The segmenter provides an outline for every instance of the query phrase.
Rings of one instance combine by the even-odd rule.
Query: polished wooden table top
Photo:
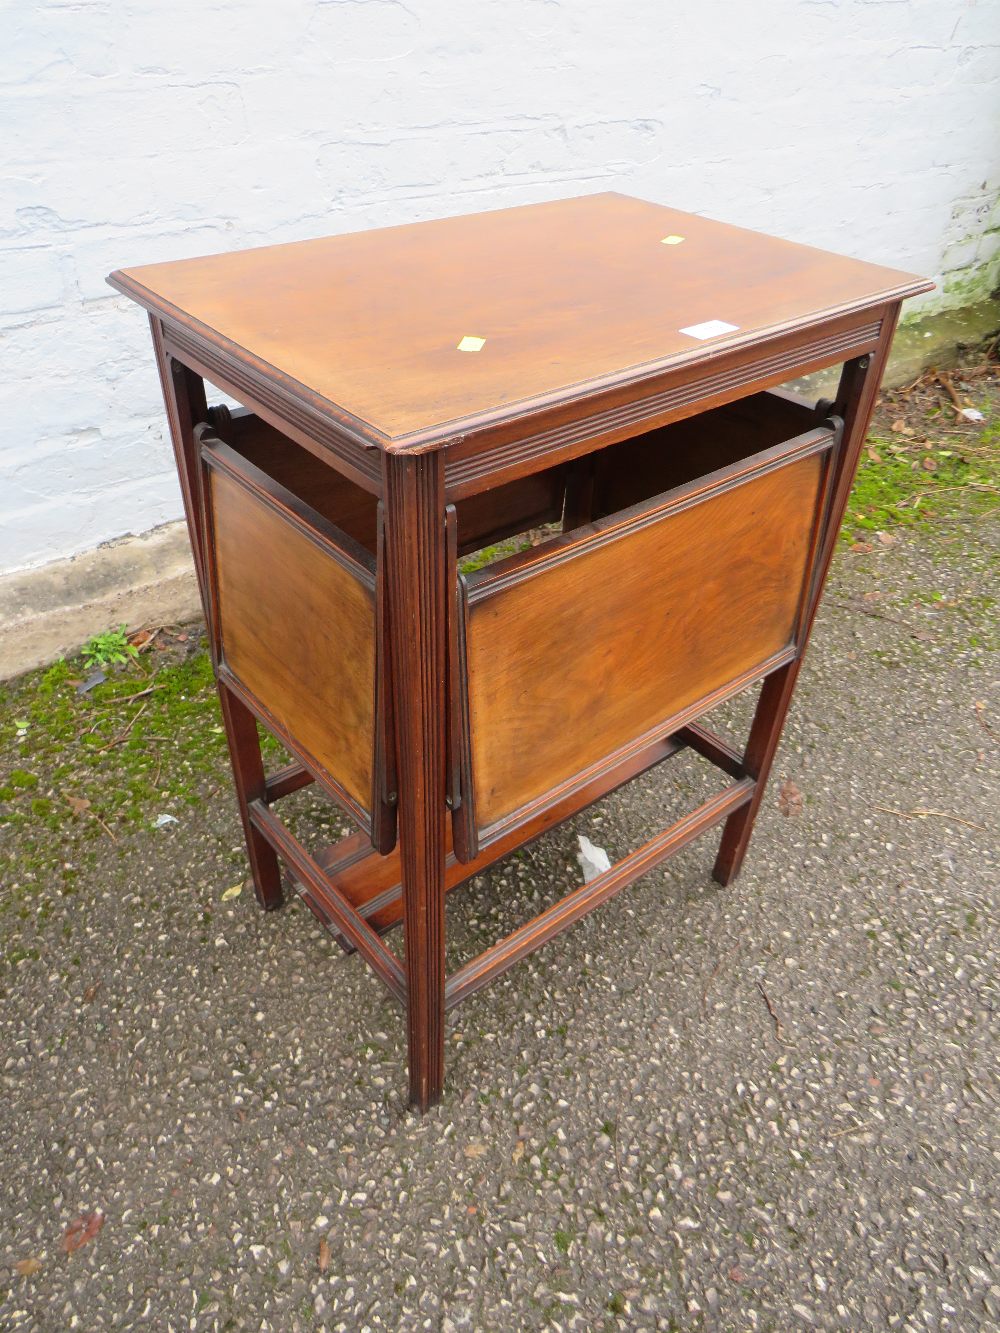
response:
[[[497,421],[714,356],[719,349],[745,345],[926,290],[933,285],[918,277],[611,193],[128,269],[111,274],[110,282],[169,323],[183,326],[266,378],[279,378],[319,409],[329,406],[372,442],[394,450],[453,436],[485,421]]]

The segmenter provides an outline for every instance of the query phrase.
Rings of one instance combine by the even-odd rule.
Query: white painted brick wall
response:
[[[933,276],[967,274],[996,257],[1000,232],[1000,0],[466,0],[173,0],[7,0],[0,22],[0,571],[38,564],[174,518],[180,511],[144,316],[103,284],[114,267],[612,188]]]

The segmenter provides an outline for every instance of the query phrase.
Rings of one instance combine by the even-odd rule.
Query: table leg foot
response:
[[[713,879],[724,887],[728,887],[739,876],[752,833],[753,820],[750,812],[752,807],[748,805],[731,815],[725,824],[719,848],[712,872]]]
[[[730,885],[739,874],[746,854],[791,700],[801,660],[801,656],[767,676],[762,686],[743,759],[743,772],[755,782],[754,794],[750,802],[732,814],[725,823],[719,849],[712,874],[714,879],[723,886]]]
[[[238,803],[256,895],[260,906],[266,910],[275,910],[283,904],[283,891],[279,861],[273,849],[251,822],[248,811],[249,801],[266,798],[266,782],[256,721],[252,713],[225,685],[219,682],[218,689],[232,766]]]

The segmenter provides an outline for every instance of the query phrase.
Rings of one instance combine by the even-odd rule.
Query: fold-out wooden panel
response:
[[[743,480],[721,473],[713,488],[675,492],[676,502],[662,499],[560,538],[470,584],[467,641],[473,781],[476,823],[484,830],[678,714],[727,682],[766,662],[793,640],[813,539],[825,463],[823,453],[812,452]]]
[[[345,793],[363,816],[371,816],[373,782],[376,617],[373,574],[338,549],[330,533],[310,531],[306,523],[279,508],[226,472],[210,467],[206,473],[215,555],[218,611],[223,665],[294,741],[311,768]]]

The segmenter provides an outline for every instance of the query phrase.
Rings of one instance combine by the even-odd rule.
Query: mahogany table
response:
[[[119,271],[108,280],[148,310],[212,650],[250,864],[262,907],[282,903],[281,857],[295,890],[345,947],[360,952],[407,1012],[411,1101],[424,1110],[442,1094],[445,1012],[715,823],[724,825],[713,875],[725,885],[739,872],[793,691],[902,299],[932,286],[918,278],[612,193]],[[449,889],[685,746],[717,766],[729,780],[711,799],[446,978],[443,898]],[[314,781],[356,822],[358,833],[312,856],[273,810],[279,798]],[[763,682],[745,750],[740,753],[697,721],[712,705]],[[813,403],[778,388],[794,376],[842,364],[836,400]],[[535,545],[463,575],[462,555],[555,524]],[[270,777],[263,771],[258,722],[279,738],[296,762]],[[244,409],[206,406],[206,378]],[[405,962],[385,943],[384,932],[403,920]]]

